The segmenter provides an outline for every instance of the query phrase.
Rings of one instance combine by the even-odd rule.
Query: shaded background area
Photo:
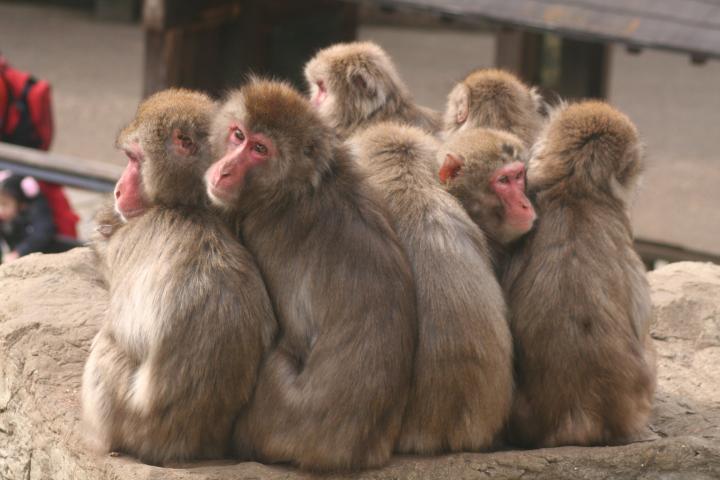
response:
[[[607,99],[634,119],[647,145],[647,172],[632,213],[637,236],[720,255],[720,188],[720,161],[716,140],[720,135],[720,61],[711,59],[702,64],[692,63],[689,54],[644,49],[641,53],[631,53],[624,45],[615,44],[608,47],[604,88]],[[146,32],[139,20],[117,21],[122,16],[109,14],[114,20],[99,20],[91,1],[64,2],[0,2],[0,49],[13,65],[52,82],[56,128],[52,151],[105,162],[124,163],[124,157],[113,150],[114,138],[120,127],[131,118],[146,89]],[[440,110],[452,85],[473,68],[494,66],[502,37],[494,25],[467,25],[421,14],[364,6],[357,14],[357,38],[376,41],[390,53],[418,102]],[[83,218],[82,235],[88,237],[90,216],[97,205],[99,194],[73,190],[70,197]],[[222,59],[235,74],[240,83],[242,62],[251,61],[241,55],[235,60],[225,52],[242,49],[242,38],[230,36],[223,48]],[[253,46],[255,54],[278,57],[277,45],[292,45],[292,35],[275,30],[276,44]],[[220,55],[219,51],[203,51],[201,55]]]

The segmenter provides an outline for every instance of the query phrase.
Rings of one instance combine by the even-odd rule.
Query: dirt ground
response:
[[[638,237],[667,242],[720,254],[720,188],[720,162],[715,141],[720,134],[720,61],[713,60],[702,66],[691,65],[687,55],[647,50],[639,55],[629,55],[621,45],[613,49],[610,78],[610,101],[628,114],[637,124],[647,144],[648,166],[643,186],[633,210],[633,219]],[[0,3],[0,50],[17,66],[49,80],[53,84],[57,131],[53,151],[110,162],[123,162],[122,157],[113,150],[113,140],[120,126],[131,117],[141,97],[143,58],[143,36],[140,26],[95,21],[88,12],[28,4]],[[362,26],[359,38],[375,40],[390,52],[418,101],[434,108],[443,108],[446,95],[454,82],[474,67],[493,66],[494,37],[486,33]],[[83,217],[82,233],[86,236],[90,229],[89,219],[98,201],[97,194],[73,191],[71,199]]]

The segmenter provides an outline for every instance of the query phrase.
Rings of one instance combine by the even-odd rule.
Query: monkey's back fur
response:
[[[442,189],[433,176],[438,144],[431,136],[417,128],[384,122],[366,130],[351,139],[361,163],[370,173],[370,179],[383,193],[400,239],[408,253],[414,272],[417,294],[419,333],[414,380],[397,448],[400,452],[430,454],[446,451],[480,450],[489,448],[506,421],[510,409],[513,385],[512,370],[512,345],[503,296],[492,269],[484,236],[456,199]]]
[[[148,212],[117,229],[102,248],[110,294],[108,316],[94,340],[83,378],[83,403],[85,420],[102,450],[130,453],[146,463],[162,464],[168,461],[222,457],[227,454],[234,422],[251,396],[262,356],[271,343],[276,326],[272,308],[259,272],[251,256],[216,217],[204,211],[153,207]]]
[[[243,240],[259,263],[281,327],[278,341],[263,367],[248,415],[239,421],[235,436],[239,456],[270,462],[288,461],[305,469],[327,471],[378,467],[389,461],[401,424],[411,380],[416,337],[416,307],[412,271],[379,199],[336,136],[304,98],[284,83],[254,80],[228,99],[219,118],[242,123],[250,132],[260,128],[274,143],[279,154],[247,176],[237,205]],[[226,136],[227,123],[220,123],[215,130]]]
[[[651,307],[644,267],[634,248],[626,202],[641,168],[640,148],[635,128],[625,115],[600,102],[585,102],[555,112],[531,159],[528,175],[531,189],[536,195],[539,223],[513,257],[504,281],[511,313],[511,326],[515,343],[517,392],[510,424],[511,442],[527,446],[586,445],[620,443],[641,435],[650,414],[655,384],[655,356],[649,334]]]

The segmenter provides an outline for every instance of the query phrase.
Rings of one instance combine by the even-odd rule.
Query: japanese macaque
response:
[[[370,179],[383,193],[400,240],[409,256],[416,280],[419,331],[414,380],[397,448],[402,453],[432,454],[450,451],[476,451],[490,448],[509,415],[513,390],[512,345],[503,295],[493,272],[484,236],[455,198],[443,190],[436,180],[435,160],[438,144],[433,137],[419,129],[394,123],[381,123],[367,129],[350,140]]]
[[[369,42],[355,42],[334,45],[320,51],[305,65],[305,76],[309,85],[311,101],[323,117],[343,138],[347,138],[355,131],[378,122],[392,120],[416,126],[433,133],[441,129],[441,115],[425,107],[416,106],[407,87],[401,79],[392,61],[386,52],[376,44]]]
[[[527,149],[531,146],[539,133],[545,119],[543,113],[547,107],[537,90],[526,85],[514,75],[506,71],[493,69],[479,69],[469,74],[464,80],[457,84],[449,94],[444,119],[444,132],[448,134],[465,129],[483,127],[511,132],[521,139]]]
[[[631,194],[642,167],[641,151],[636,128],[626,116],[603,102],[589,101],[562,108],[553,113],[532,154],[528,169],[528,182],[531,193],[535,194],[539,218],[536,228],[513,254],[504,282],[511,313],[511,326],[515,342],[517,390],[509,427],[511,442],[522,446],[599,445],[622,443],[642,436],[650,413],[655,385],[655,354],[649,334],[651,310],[649,291],[643,264],[633,248],[633,235],[629,218],[627,198]]]
[[[243,240],[257,260],[275,307],[281,333],[261,371],[248,414],[239,420],[235,436],[237,455],[267,462],[289,462],[307,470],[328,471],[380,466],[388,461],[399,433],[411,382],[417,331],[415,292],[411,268],[376,192],[360,172],[345,146],[304,97],[284,83],[254,79],[228,97],[214,125],[213,136],[221,158],[207,171],[206,182],[211,199],[238,219]]]
[[[202,178],[211,161],[208,131],[217,106],[205,95],[185,90],[169,90],[154,95],[140,105],[135,119],[120,133],[116,145],[128,155],[128,164],[115,188],[115,215],[106,209],[99,216],[111,227],[104,237],[100,258],[110,291],[108,315],[93,342],[81,385],[83,416],[93,444],[102,450],[129,453],[150,464],[222,457],[228,453],[234,422],[251,396],[262,357],[272,341],[277,326],[270,301],[255,262],[219,217],[211,213]]]
[[[503,263],[511,245],[532,229],[536,216],[535,210],[526,195],[525,166],[527,151],[519,138],[510,133],[493,129],[474,128],[462,130],[450,136],[438,150],[439,178],[449,193],[457,198],[473,220],[487,236],[496,265]]]

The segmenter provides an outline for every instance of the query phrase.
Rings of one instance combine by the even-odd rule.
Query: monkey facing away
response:
[[[375,123],[389,120],[398,121],[419,127],[433,134],[441,129],[441,118],[439,113],[424,107],[416,106],[408,89],[400,77],[391,59],[381,47],[371,42],[354,42],[333,45],[318,52],[305,66],[305,77],[310,89],[311,102],[318,110],[323,118],[338,131],[341,137],[347,138],[355,131]]]
[[[466,129],[481,127],[507,131],[517,135],[524,143],[527,148],[531,147],[539,133],[545,120],[543,113],[546,107],[536,88],[530,88],[514,75],[506,71],[494,69],[479,69],[472,72],[450,91],[444,116],[444,133],[449,134]]]
[[[128,164],[115,189],[115,208],[126,223],[120,226],[109,211],[100,214],[111,226],[100,255],[110,292],[108,316],[94,340],[85,368],[82,385],[83,416],[95,444],[102,450],[129,453],[151,464],[220,457],[228,453],[234,421],[251,396],[262,357],[272,341],[276,325],[270,301],[254,260],[219,218],[210,212],[202,177],[210,162],[208,132],[216,106],[206,95],[184,90],[169,90],[154,95],[140,105],[135,119],[120,133],[116,145],[128,154]]]
[[[642,168],[641,151],[636,128],[626,116],[604,103],[589,101],[562,108],[551,114],[550,122],[537,143],[528,167],[528,181],[531,192],[535,194],[539,220],[536,228],[513,255],[504,282],[511,313],[511,326],[515,343],[517,388],[509,429],[512,442],[524,446],[589,445],[622,443],[639,437],[645,429],[651,409],[655,383],[655,353],[649,333],[651,306],[644,266],[634,250],[627,201]]]
[[[502,292],[493,272],[484,236],[455,198],[443,190],[436,180],[435,160],[438,144],[433,137],[419,129],[394,123],[381,123],[367,129],[350,140],[359,160],[369,173],[369,178],[383,193],[397,232],[409,257],[415,275],[418,309],[419,337],[416,355],[414,380],[397,449],[404,453],[432,454],[449,451],[476,451],[489,448],[504,425],[510,410],[513,389],[512,344]]]
[[[511,245],[531,230],[537,216],[533,207],[526,195],[525,166],[527,151],[519,138],[508,132],[482,128],[470,128],[453,134],[439,147],[437,160],[440,165],[439,178],[448,192],[458,199],[473,220],[487,236],[495,263],[503,264]]]
[[[417,325],[414,287],[411,268],[378,197],[332,129],[328,127],[305,98],[286,84],[255,79],[229,95],[213,128],[213,141],[222,157],[206,172],[209,197],[239,219],[243,240],[257,260],[273,300],[280,327],[279,339],[263,366],[249,411],[238,423],[235,439],[238,456],[269,462],[289,462],[306,469],[325,471],[377,467],[387,462],[397,440],[411,382]]]

